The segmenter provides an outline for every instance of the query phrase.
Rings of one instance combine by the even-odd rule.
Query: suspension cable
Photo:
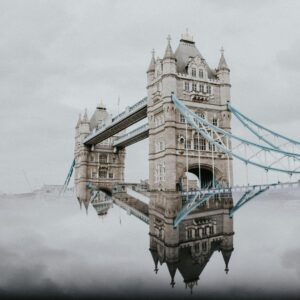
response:
[[[199,173],[199,177],[198,175],[199,183],[199,190],[201,190],[201,160],[200,145],[200,135],[201,134],[197,133],[198,139],[198,157]]]
[[[189,160],[188,153],[188,146],[187,142],[188,136],[188,125],[187,120],[185,117],[186,129],[185,131],[186,135],[185,140],[186,156],[186,181],[187,197],[188,200],[189,185],[188,178],[188,164]]]

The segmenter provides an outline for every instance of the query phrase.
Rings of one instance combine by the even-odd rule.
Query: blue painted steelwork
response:
[[[207,140],[212,144],[214,144],[216,148],[221,150],[226,154],[234,157],[246,164],[250,164],[268,171],[270,170],[290,174],[300,174],[299,167],[292,169],[284,169],[277,167],[273,167],[274,162],[270,164],[269,165],[253,161],[238,154],[233,151],[225,146],[221,141],[217,141],[207,134],[204,129],[199,128],[199,125],[206,126],[217,134],[220,134],[228,138],[237,140],[243,144],[247,146],[252,146],[256,148],[257,154],[263,151],[269,154],[273,154],[282,155],[275,162],[279,162],[284,158],[290,157],[295,158],[298,160],[299,154],[295,154],[270,147],[263,146],[241,138],[234,135],[210,123],[196,114],[185,106],[182,102],[178,100],[174,94],[172,94],[172,100],[177,108],[186,119],[191,126]]]
[[[63,194],[66,190],[67,188],[73,173],[74,168],[75,164],[75,158],[72,163],[69,171],[63,186],[60,194]]]
[[[200,194],[200,192],[198,192],[192,199],[192,200],[187,202],[179,212],[173,222],[173,226],[176,227],[189,213],[202,204],[209,200],[212,195],[213,197],[213,194],[212,193]]]
[[[259,191],[251,190],[246,191],[233,208],[230,209],[229,213],[231,217],[232,217],[234,213],[244,205],[254,198],[261,194],[269,189],[268,185],[267,187],[260,189]]]
[[[265,131],[271,134],[272,136],[277,137],[284,140],[289,142],[295,145],[300,145],[300,142],[289,138],[284,136],[269,129],[259,124],[243,114],[235,108],[228,102],[228,108],[242,123],[244,125],[254,134],[260,139],[264,141],[271,146],[277,148],[279,148],[259,134],[245,122],[245,120],[251,123],[256,126],[256,127]]]

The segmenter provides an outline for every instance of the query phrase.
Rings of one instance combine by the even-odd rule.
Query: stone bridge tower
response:
[[[89,119],[86,111],[82,119],[80,116],[76,126],[75,147],[75,180],[76,194],[78,199],[85,202],[90,200],[90,191],[93,189],[100,189],[109,192],[112,190],[112,185],[116,182],[124,182],[124,172],[125,150],[114,151],[113,143],[115,136],[95,145],[89,146],[85,145],[84,142],[85,138],[92,132],[104,124],[109,124],[111,121],[111,115],[107,112],[106,107],[102,104],[97,106],[95,111],[91,118]]]
[[[171,93],[175,93],[176,97],[196,113],[215,125],[228,131],[230,130],[231,116],[227,108],[227,101],[230,101],[230,71],[228,67],[222,50],[218,67],[214,70],[209,67],[206,61],[197,49],[192,37],[187,33],[183,34],[178,47],[174,54],[169,38],[163,59],[154,56],[154,50],[147,74],[148,111],[149,129],[149,186],[151,191],[177,191],[181,189],[181,183],[186,171],[193,173],[199,177],[198,154],[201,153],[201,182],[203,187],[212,181],[212,175],[219,182],[225,185],[232,182],[232,164],[224,153],[220,152],[200,136],[189,126],[186,134],[186,126],[184,117],[176,110],[171,98]],[[189,158],[188,171],[186,167],[186,151],[188,151]]]

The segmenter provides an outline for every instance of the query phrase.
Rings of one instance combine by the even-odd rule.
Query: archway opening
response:
[[[201,167],[200,170],[201,188],[211,188],[213,185],[213,174],[211,169],[203,167]],[[199,168],[192,168],[190,169],[189,170],[189,174],[193,174],[197,179],[199,181]],[[198,184],[199,187],[199,182]]]

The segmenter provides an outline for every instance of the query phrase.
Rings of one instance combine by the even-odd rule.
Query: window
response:
[[[199,229],[196,229],[195,232],[195,237],[199,237]],[[198,245],[199,245],[199,244],[198,243]]]
[[[194,150],[199,150],[199,147],[198,138],[194,138]]]
[[[94,161],[94,155],[90,155],[90,160],[91,162]]]
[[[180,121],[181,123],[185,123],[186,121],[184,115],[180,114]]]
[[[109,173],[109,179],[113,179],[114,178],[113,173]]]
[[[209,229],[210,236],[211,235],[215,234],[214,233],[214,229],[212,225]]]
[[[214,126],[218,126],[218,119],[217,118],[213,118],[212,123]]]
[[[196,83],[192,83],[192,91],[196,91],[197,89],[197,84]]]
[[[102,178],[107,178],[107,171],[105,170],[100,170],[99,173],[99,177]]]
[[[202,84],[200,84],[199,89],[202,94],[204,91],[204,85]]]
[[[199,77],[202,78],[203,78],[203,69],[200,69],[199,72]]]
[[[199,143],[200,141],[200,150],[205,151],[206,149],[206,140],[204,138],[200,138]]]
[[[194,68],[192,68],[192,77],[196,77],[196,69]]]
[[[189,82],[185,82],[184,89],[185,91],[189,91]]]
[[[107,155],[105,154],[100,154],[99,158],[99,162],[102,163],[107,163]]]
[[[190,229],[192,228],[188,229],[187,233],[187,237],[188,239],[192,239],[193,235],[192,233],[192,229]]]
[[[191,141],[189,140],[187,140],[185,144],[185,149],[191,149]]]
[[[155,174],[155,182],[158,183],[162,181],[165,181],[165,163],[163,162],[164,163],[159,163],[156,165]]]
[[[207,93],[210,94],[211,94],[211,86],[207,86]]]
[[[195,252],[199,252],[200,248],[200,247],[199,243],[196,243],[195,246]]]
[[[207,250],[207,242],[205,241],[206,242],[202,242],[202,250],[205,251]]]
[[[214,144],[210,143],[209,144],[209,151],[216,151],[216,148]]]

